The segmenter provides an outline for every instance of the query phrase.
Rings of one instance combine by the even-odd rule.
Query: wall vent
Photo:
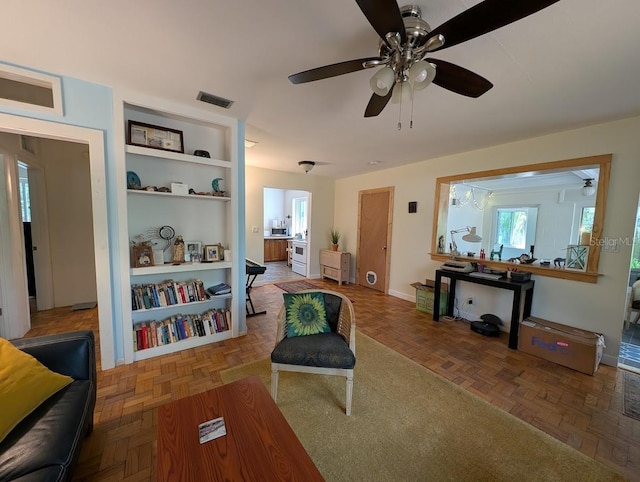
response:
[[[61,78],[0,63],[0,106],[63,116],[61,85]]]
[[[228,109],[230,108],[234,101],[223,98],[215,95],[200,91],[197,97],[198,100],[221,107]]]

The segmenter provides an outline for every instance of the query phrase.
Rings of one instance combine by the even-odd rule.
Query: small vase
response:
[[[338,249],[339,245],[337,244],[333,244],[332,243],[331,248],[334,251],[338,251]]]

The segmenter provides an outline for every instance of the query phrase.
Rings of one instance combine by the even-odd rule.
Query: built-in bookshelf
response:
[[[127,254],[128,271],[123,278],[130,291],[130,298],[123,301],[123,326],[125,359],[127,363],[227,339],[238,335],[244,325],[244,310],[239,309],[244,299],[244,264],[231,258],[238,245],[238,189],[234,183],[237,178],[237,121],[174,106],[163,108],[151,107],[147,100],[139,102],[123,101],[123,129],[128,129],[129,121],[180,131],[183,135],[184,153],[124,143],[123,150],[126,178],[121,181],[126,194],[126,235],[130,248],[144,244],[153,251],[153,261],[141,267]],[[198,262],[175,262],[172,258],[175,240],[179,234],[186,245],[199,245],[202,259]],[[213,295],[206,292],[207,288],[221,283],[230,284],[232,293]],[[219,259],[207,263],[203,251],[209,246],[219,246]],[[160,235],[161,228],[169,226],[174,235],[170,240]],[[195,150],[206,150],[210,157],[193,154]],[[130,178],[139,180],[139,184],[131,185]],[[145,343],[141,337],[143,331],[147,335]]]

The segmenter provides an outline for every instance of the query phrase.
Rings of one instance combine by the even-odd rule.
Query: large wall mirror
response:
[[[484,249],[485,257],[481,262],[492,269],[518,268],[534,274],[597,283],[603,225],[612,156],[609,154],[442,177],[437,179],[431,257],[435,260],[445,260],[453,256],[464,261],[480,262],[480,252]]]

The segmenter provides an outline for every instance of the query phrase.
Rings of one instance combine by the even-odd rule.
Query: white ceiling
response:
[[[246,120],[246,137],[259,143],[247,151],[246,164],[285,171],[299,171],[298,161],[305,159],[319,163],[309,175],[342,177],[640,114],[640,54],[637,48],[640,3],[636,0],[562,0],[540,12],[494,32],[430,55],[472,70],[491,81],[495,87],[478,99],[463,97],[432,84],[415,95],[412,130],[409,126],[410,104],[402,105],[402,130],[397,130],[399,105],[390,103],[379,117],[364,119],[363,113],[371,95],[369,84],[373,69],[306,84],[292,85],[286,76],[303,70],[347,60],[377,55],[377,36],[353,0],[294,1],[290,0],[142,0],[53,2],[49,0],[11,0],[3,2],[3,26],[0,30],[0,60],[203,107]],[[474,0],[419,0],[425,20],[434,28],[478,2]],[[200,90],[236,101],[229,111],[195,101]]]

